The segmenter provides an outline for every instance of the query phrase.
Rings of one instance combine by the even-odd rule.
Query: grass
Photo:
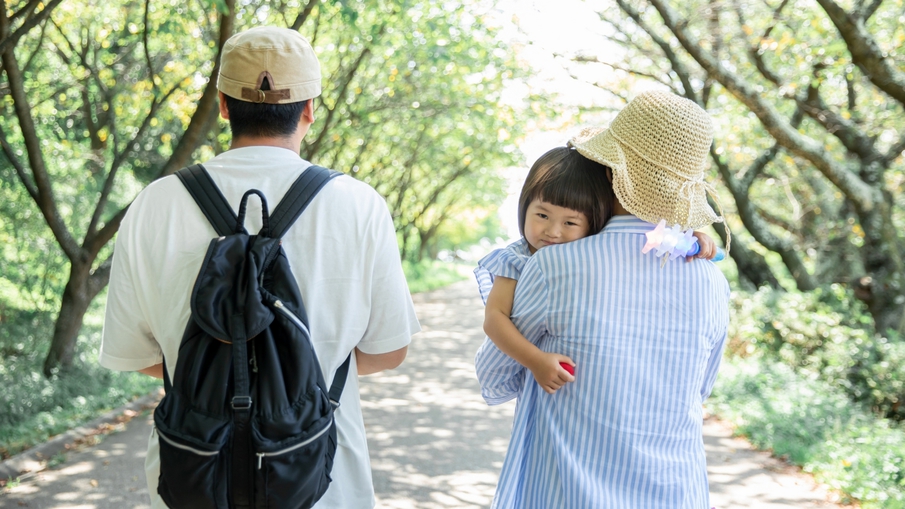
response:
[[[160,382],[142,374],[114,372],[97,365],[97,358],[101,331],[102,301],[90,309],[78,342],[78,357],[72,370],[48,379],[42,375],[42,365],[53,327],[52,313],[31,312],[5,308],[5,320],[0,330],[0,410],[0,459],[5,459],[45,441],[54,436],[90,421],[105,412],[123,405],[140,396],[146,395],[160,386]]]
[[[403,260],[403,268],[408,284],[411,293],[419,293],[433,290],[472,277],[473,267],[460,264],[449,263],[433,260],[426,260],[416,263]]]
[[[753,359],[725,359],[713,394],[707,405],[711,412],[735,424],[737,433],[746,437],[757,448],[770,451],[814,474],[818,480],[860,502],[863,509],[905,509],[905,427],[892,421],[878,417],[867,409],[852,402],[841,389],[829,385],[817,378],[806,378],[782,363]]]

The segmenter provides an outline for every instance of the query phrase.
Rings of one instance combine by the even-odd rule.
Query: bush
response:
[[[434,260],[424,260],[417,262],[412,262],[405,259],[402,263],[406,279],[411,293],[418,293],[428,291],[442,287],[467,278],[464,268],[456,264]]]
[[[80,356],[71,370],[48,379],[41,374],[48,341],[54,327],[51,314],[5,308],[0,334],[0,410],[0,459],[4,459],[44,441],[53,436],[91,420],[104,411],[123,405],[138,396],[150,393],[161,385],[159,381],[141,374],[112,372],[96,364],[100,339],[99,309],[95,308],[93,317],[88,317],[77,347]]]
[[[820,379],[799,374],[786,364],[761,358],[740,359],[736,357],[724,360],[712,397],[706,402],[709,410],[734,423],[738,432],[746,437],[758,448],[768,450],[801,466],[826,484],[860,500],[863,508],[905,509],[905,430],[900,423],[876,417],[871,411],[851,402],[844,392]]]
[[[809,293],[783,292],[763,288],[754,293],[735,292],[732,299],[733,317],[730,324],[728,354],[743,357],[752,356],[781,361],[806,376],[820,378],[830,385],[842,389],[853,401],[866,404],[881,416],[901,421],[905,419],[905,342],[895,335],[884,337],[872,333],[872,321],[859,301],[840,285],[832,285]]]

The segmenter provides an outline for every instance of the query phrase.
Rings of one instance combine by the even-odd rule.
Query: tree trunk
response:
[[[762,286],[766,285],[774,289],[781,289],[781,285],[766,262],[763,256],[751,250],[742,242],[737,241],[732,243],[729,255],[735,263],[737,268],[739,281],[747,290],[753,291]],[[712,225],[725,246],[727,238],[724,224],[718,223]]]
[[[43,370],[45,376],[50,377],[57,369],[65,371],[73,366],[77,339],[88,307],[94,298],[107,285],[112,259],[107,260],[92,271],[92,267],[98,253],[112,238],[125,214],[128,205],[114,215],[100,231],[88,231],[83,247],[79,246],[69,234],[55,233],[70,260],[70,276],[63,293],[59,316],[56,321],[50,349],[45,359]],[[232,35],[235,18],[235,0],[225,0],[229,12],[220,16],[219,45],[211,80],[203,93],[189,125],[172,154],[161,170],[159,177],[170,174],[186,164],[193,152],[207,136],[215,122],[218,113],[217,104],[216,77],[218,72],[221,52],[226,40]],[[40,207],[47,217],[52,228],[54,219],[63,224],[55,210],[55,202],[50,192],[49,177],[44,195],[49,203]],[[37,148],[34,159],[42,162],[36,170],[34,161],[32,165],[36,178],[47,173],[43,168],[42,154]],[[23,80],[18,75],[18,68],[7,65],[7,74],[12,69],[17,84]],[[11,52],[3,57],[14,65]],[[23,113],[21,117],[31,122],[30,116]],[[20,103],[27,105],[24,95]],[[32,134],[34,129],[22,129]],[[3,27],[0,16],[0,34]],[[66,229],[64,224],[59,230]]]
[[[64,290],[59,314],[56,321],[50,349],[45,359],[43,370],[45,376],[50,377],[58,369],[65,371],[72,367],[76,348],[77,339],[83,323],[83,319],[91,300],[89,293],[88,285],[90,264],[72,263],[69,281]]]
[[[864,254],[866,275],[856,279],[853,283],[856,296],[865,303],[875,322],[876,331],[881,334],[887,334],[890,329],[900,333],[905,332],[905,314],[902,309],[905,302],[905,271],[893,228],[889,203],[877,203],[872,213],[860,214],[865,233],[865,243],[861,250]]]

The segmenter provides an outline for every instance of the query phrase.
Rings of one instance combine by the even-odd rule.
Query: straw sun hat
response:
[[[717,201],[715,189],[704,180],[713,133],[713,126],[707,113],[694,102],[668,92],[652,91],[640,94],[619,113],[608,128],[588,128],[568,142],[582,155],[611,168],[613,189],[617,198],[626,210],[641,219],[655,224],[664,219],[668,226],[678,224],[682,230],[701,228],[725,220],[708,205],[706,195],[709,191]]]

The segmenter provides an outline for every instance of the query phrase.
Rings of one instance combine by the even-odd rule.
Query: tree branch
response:
[[[884,165],[888,167],[894,161],[905,153],[905,134],[903,134],[897,143],[892,146],[889,150],[882,158]]]
[[[24,141],[37,193],[36,202],[53,234],[66,255],[72,260],[78,260],[83,257],[83,253],[67,228],[58,211],[51,184],[27,96],[25,92],[24,81],[12,46],[8,46],[2,53],[3,66],[7,76],[14,107]],[[0,9],[0,35],[8,40],[9,24],[5,9]]]
[[[761,37],[758,45],[755,45],[749,48],[748,54],[756,68],[765,79],[778,86],[782,86],[783,82],[780,76],[773,72],[767,65],[760,50],[760,45],[768,38],[775,27],[775,23],[779,20],[782,12],[790,0],[783,0],[779,6],[774,10],[773,19],[774,23],[767,27]],[[746,25],[744,14],[740,6],[736,5],[736,12],[740,22],[743,26]]]
[[[578,63],[589,63],[603,65],[615,71],[625,72],[627,74],[649,79],[657,82],[674,90],[675,88],[662,76],[658,76],[651,73],[647,73],[628,68],[623,67],[607,62],[598,59],[600,58],[581,55],[577,55],[571,58],[572,61]],[[570,71],[570,77],[583,81],[580,77]],[[594,85],[604,89],[607,87],[595,83]],[[562,56],[564,55],[554,54],[557,56]]]
[[[89,302],[108,284],[112,267],[113,254],[111,253],[102,263],[89,274],[87,284],[88,300]]]
[[[319,2],[319,0],[309,0],[304,9],[296,18],[289,28],[298,31],[304,23],[308,18],[313,9]]]
[[[28,3],[20,9],[11,15],[9,19],[12,21],[15,21],[19,18],[24,16],[27,18],[33,17],[35,8],[42,3],[42,0],[28,0]]]
[[[831,181],[862,211],[869,212],[882,200],[879,191],[862,181],[859,176],[826,155],[823,144],[818,141],[804,135],[788,124],[768,101],[755,91],[753,87],[727,70],[717,59],[704,51],[698,41],[687,31],[687,23],[678,21],[676,14],[664,0],[650,0],[661,15],[665,24],[675,35],[683,47],[704,69],[707,73],[756,115],[770,135],[789,151],[809,161]]]
[[[865,22],[870,19],[883,2],[885,0],[873,0],[870,4],[866,6],[862,6],[858,15]],[[858,3],[863,3],[862,1]]]
[[[112,231],[107,231],[107,224],[101,232],[95,231],[113,188],[116,173],[122,164],[132,152],[137,140],[141,138],[147,130],[160,107],[180,87],[176,84],[165,95],[158,100],[153,101],[147,114],[136,132],[120,153],[115,156],[113,161],[87,231],[84,244],[90,252],[97,253],[107,243],[118,228],[118,222]],[[125,208],[116,214],[124,213]]]
[[[817,84],[812,83],[807,90],[806,99],[796,98],[799,107],[811,118],[821,125],[829,133],[835,137],[851,152],[856,155],[863,161],[869,161],[881,158],[880,154],[876,151],[874,141],[868,136],[853,122],[844,118],[835,112],[825,103],[820,95]]]
[[[29,18],[20,26],[14,32],[10,33],[9,19],[4,11],[3,17],[7,19],[7,26],[0,40],[0,53],[4,53],[9,49],[14,48],[18,42],[18,40],[34,27],[48,18],[50,14],[63,0],[52,0],[46,4],[41,12]],[[19,16],[25,8],[33,8],[40,4],[40,2],[30,2],[26,7],[13,15],[15,18]],[[3,10],[5,11],[6,6],[4,2]]]
[[[625,0],[616,0],[621,10],[627,15],[650,36],[652,40],[661,50],[680,80],[682,84],[684,91],[683,95],[693,101],[700,104],[699,99],[690,79],[691,73],[672,48],[667,41],[662,38],[650,27],[643,20],[640,13],[635,9]]]
[[[156,98],[159,91],[158,86],[155,79],[156,75],[150,53],[149,42],[149,14],[150,0],[145,0],[143,16],[143,32],[142,36],[143,44],[143,51],[152,87],[153,96]]]
[[[9,143],[5,133],[0,124],[0,145],[7,158],[15,169],[18,176],[23,185],[31,197],[37,202],[39,201],[39,191],[28,177],[27,171],[24,167]]]
[[[320,146],[326,138],[329,131],[332,126],[332,120],[341,104],[351,83],[355,77],[358,70],[368,56],[370,55],[372,46],[368,44],[358,56],[350,68],[346,72],[339,87],[337,87],[336,99],[333,107],[329,108],[321,130],[313,143],[307,147],[306,152],[310,157],[317,152]],[[385,21],[376,32],[373,37],[375,41],[380,38],[386,29],[387,24]]]
[[[121,223],[131,203],[121,209],[109,220],[105,224],[92,239],[91,249],[97,249],[93,252],[96,254],[100,248],[107,244],[113,237],[118,230]]]
[[[813,290],[817,285],[813,276],[807,272],[803,262],[798,254],[797,246],[773,234],[770,230],[768,225],[757,212],[748,195],[748,190],[735,180],[729,167],[716,152],[715,148],[711,145],[710,154],[713,161],[736,202],[738,214],[749,233],[761,244],[768,249],[779,254],[794,279],[799,290],[804,291]],[[754,175],[760,173],[765,166],[774,159],[777,152],[777,147],[773,147],[760,156],[745,173]],[[745,179],[749,185],[751,179]]]
[[[862,19],[850,15],[833,0],[817,0],[837,29],[845,42],[854,62],[865,74],[874,85],[905,107],[905,75],[883,52],[867,30]]]
[[[217,77],[219,72],[221,56],[225,42],[232,34],[235,22],[235,0],[224,0],[228,8],[228,14],[220,14],[220,29],[217,53],[214,60],[215,64],[211,72],[211,76],[200,99],[188,127],[180,139],[171,156],[161,169],[156,178],[160,178],[171,174],[186,165],[200,142],[208,132],[215,121],[219,112],[217,107],[218,100]]]

